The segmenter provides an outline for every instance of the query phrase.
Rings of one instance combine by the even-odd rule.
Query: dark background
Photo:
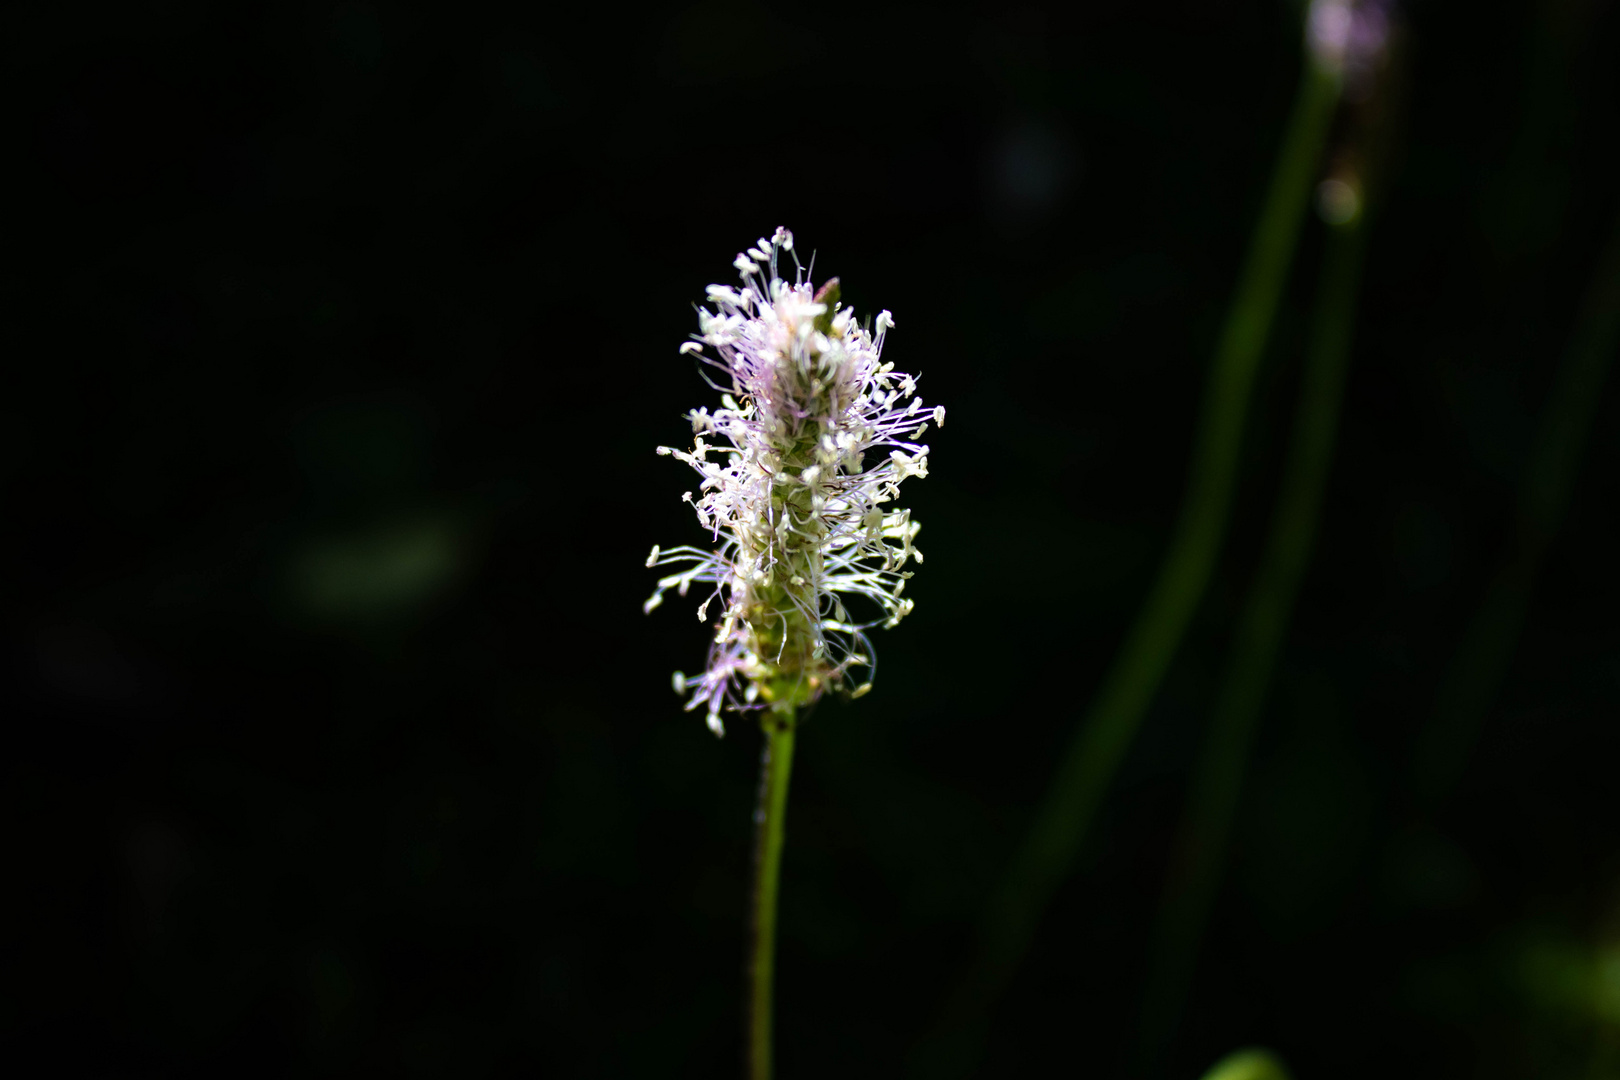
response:
[[[1298,10],[1282,0],[990,7],[768,6],[721,0],[649,15],[620,8],[173,3],[43,5],[5,32],[11,139],[5,335],[6,732],[0,827],[7,908],[0,1021],[3,1054],[103,1076],[419,1072],[459,1075],[724,1076],[735,1070],[756,732],[743,719],[719,742],[669,692],[669,672],[700,666],[706,635],[682,601],[643,617],[649,545],[699,542],[685,468],[652,452],[691,437],[681,412],[714,399],[677,346],[696,327],[691,307],[741,248],[785,223],[860,312],[895,311],[887,355],[951,411],[926,479],[908,484],[925,554],[908,622],[879,636],[876,690],[857,704],[825,703],[803,730],[789,816],[779,974],[781,1076],[903,1075],[971,954],[975,922],[1152,578],[1180,501],[1203,378],[1299,75]],[[1595,0],[1480,6],[1415,1],[1404,10],[1406,91],[1370,244],[1343,421],[1317,548],[1263,716],[1226,875],[1164,1076],[1191,1077],[1234,1046],[1272,1045],[1302,1080],[1371,1076],[1589,1077],[1620,1022],[1620,634],[1616,630],[1620,391],[1611,379],[1502,684],[1454,793],[1436,812],[1414,810],[1408,764],[1441,680],[1507,542],[1529,443],[1616,210],[1620,10]],[[1130,1076],[1150,935],[1187,783],[1275,492],[1324,227],[1312,217],[1259,382],[1231,536],[1212,587],[1075,868],[988,1030],[979,1076]]]

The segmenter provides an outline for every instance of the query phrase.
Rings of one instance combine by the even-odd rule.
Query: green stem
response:
[[[746,1076],[751,1080],[768,1080],[772,1075],[773,983],[778,897],[785,814],[795,737],[795,715],[792,707],[771,709],[762,720],[764,740],[756,821],[752,921],[750,938]]]
[[[1245,424],[1255,376],[1284,287],[1340,91],[1338,79],[1307,58],[1298,93],[1239,282],[1213,362],[1194,446],[1191,476],[1176,530],[1156,581],[1102,687],[1060,761],[1044,801],[987,920],[979,968],[955,1011],[975,1014],[988,1005],[1023,958],[1042,913],[1069,868],[1111,780],[1206,590],[1227,525]]]
[[[1217,887],[1249,754],[1275,664],[1310,556],[1331,463],[1347,369],[1366,236],[1360,215],[1329,232],[1285,472],[1255,580],[1242,613],[1212,715],[1206,746],[1196,770],[1166,897],[1160,913],[1144,1011],[1142,1050],[1152,1073],[1169,1046],[1193,972],[1197,948]]]

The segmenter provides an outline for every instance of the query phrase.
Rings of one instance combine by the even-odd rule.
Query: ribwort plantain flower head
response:
[[[902,595],[912,562],[923,562],[913,543],[920,527],[905,510],[891,507],[905,478],[927,475],[928,446],[916,441],[945,420],[943,407],[924,408],[913,376],[898,373],[880,357],[894,318],[884,309],[872,329],[857,323],[852,308],[840,307],[837,278],[815,289],[793,252],[793,235],[781,229],[735,259],[741,286],[711,285],[698,312],[699,333],[680,347],[709,367],[708,382],[721,392],[721,408],[689,412],[695,438],[691,451],[657,448],[692,466],[702,477],[698,492],[685,494],[715,547],[653,548],[647,566],[672,568],[643,607],[650,613],[671,588],[684,597],[695,583],[708,592],[697,610],[700,621],[719,608],[705,673],[673,676],[677,692],[691,694],[687,709],[706,708],[709,728],[722,735],[722,709],[796,708],[835,690],[857,698],[870,690],[874,659],[866,631],[875,626],[894,627],[913,607]],[[782,276],[785,258],[793,262],[791,279]]]

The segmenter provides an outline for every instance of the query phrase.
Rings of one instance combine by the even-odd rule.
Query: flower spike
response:
[[[917,441],[931,424],[943,426],[944,408],[923,408],[913,376],[896,373],[880,356],[894,317],[886,310],[877,315],[875,334],[857,323],[852,308],[841,307],[838,278],[814,288],[793,253],[793,234],[782,228],[735,259],[741,286],[711,285],[705,292],[711,307],[698,308],[699,333],[679,347],[711,368],[710,383],[722,390],[721,409],[689,412],[695,439],[690,452],[660,446],[657,452],[687,462],[702,478],[698,492],[685,495],[717,547],[653,547],[647,566],[671,568],[644,606],[650,612],[672,587],[683,597],[695,582],[709,587],[698,616],[715,600],[722,604],[705,673],[673,676],[677,692],[692,693],[686,708],[706,707],[708,727],[722,735],[721,712],[811,704],[830,689],[858,697],[869,691],[873,659],[865,631],[875,626],[892,627],[913,608],[902,596],[909,561],[923,562],[913,542],[920,527],[905,510],[889,508],[907,476],[926,476],[929,447]],[[793,257],[793,280],[781,277],[783,254]],[[845,604],[853,604],[866,618],[853,617]],[[851,678],[855,668],[865,669],[865,680]]]

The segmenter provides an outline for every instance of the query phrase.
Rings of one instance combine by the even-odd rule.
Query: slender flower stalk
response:
[[[745,1074],[753,1080],[765,1080],[772,1074],[774,964],[777,902],[784,832],[785,810],[795,737],[792,715],[768,714],[778,722],[766,724],[756,819],[757,825],[747,981],[748,1004],[745,1037]]]
[[[1338,96],[1339,80],[1319,65],[1307,64],[1242,275],[1217,349],[1201,415],[1189,485],[1175,531],[1153,587],[1110,670],[1059,763],[1053,781],[987,919],[979,968],[961,1006],[975,1013],[996,996],[1028,949],[1043,910],[1067,872],[1107,789],[1183,637],[1213,573],[1226,530],[1236,484],[1238,457],[1256,372],[1275,317]]]
[[[1316,39],[1338,43],[1346,31],[1336,20],[1308,28],[1300,84],[1212,363],[1196,432],[1187,491],[1156,578],[1116,656],[1058,760],[1052,778],[1017,853],[986,907],[977,953],[920,1055],[946,1076],[970,1074],[993,1007],[1033,945],[1044,911],[1068,874],[1127,751],[1162,682],[1213,576],[1225,538],[1237,485],[1240,456],[1256,376],[1270,336],[1343,85],[1343,57],[1324,60]]]
[[[643,607],[650,613],[671,589],[684,597],[695,582],[708,590],[697,610],[701,621],[713,604],[720,608],[704,674],[674,674],[676,693],[690,693],[687,710],[705,707],[709,729],[723,735],[722,711],[759,711],[765,740],[758,811],[750,958],[747,1069],[752,1080],[768,1080],[772,1066],[772,990],[777,899],[786,800],[798,710],[833,690],[854,699],[870,691],[875,658],[866,631],[896,625],[914,606],[901,593],[922,555],[913,544],[920,527],[907,510],[890,507],[906,477],[927,475],[928,446],[918,442],[930,424],[943,425],[944,408],[924,408],[913,376],[898,373],[880,357],[893,318],[886,309],[877,316],[875,332],[842,306],[836,277],[815,289],[793,252],[793,235],[782,228],[735,259],[742,286],[711,285],[698,315],[700,332],[680,347],[709,367],[705,377],[721,394],[721,409],[689,412],[695,438],[692,450],[657,449],[694,467],[702,478],[698,491],[686,494],[714,547],[653,548],[646,565],[671,568]],[[782,277],[784,255],[793,261],[792,280]]]
[[[1144,1076],[1158,1074],[1171,1051],[1197,968],[1200,946],[1220,885],[1247,768],[1277,664],[1287,639],[1292,613],[1310,563],[1332,465],[1344,389],[1349,372],[1368,227],[1368,204],[1376,194],[1401,85],[1389,45],[1392,12],[1385,0],[1316,0],[1310,11],[1308,42],[1321,65],[1344,73],[1346,94],[1357,93],[1356,106],[1340,124],[1345,133],[1332,153],[1330,175],[1318,185],[1318,210],[1327,228],[1290,441],[1261,559],[1239,618],[1222,680],[1212,702],[1209,730],[1197,764],[1156,925],[1142,1013],[1139,1065]],[[1232,1064],[1232,1076],[1272,1076],[1272,1072],[1241,1072]]]

